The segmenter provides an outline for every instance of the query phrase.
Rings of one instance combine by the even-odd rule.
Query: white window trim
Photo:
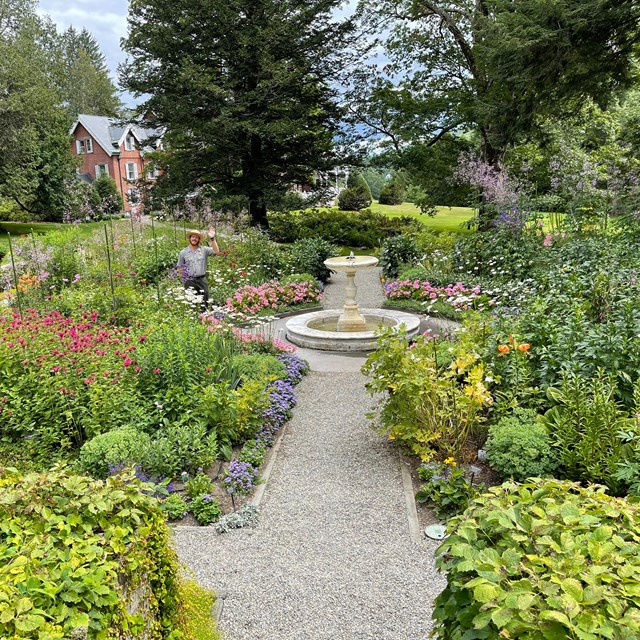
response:
[[[76,139],[76,151],[78,155],[93,153],[93,142],[91,138],[85,138],[81,139]]]
[[[109,176],[109,168],[108,164],[103,163],[101,164],[96,164],[95,169],[96,179],[103,176],[104,175]]]
[[[138,171],[137,164],[134,162],[130,162],[126,163],[126,172],[127,180],[130,181],[134,181],[138,179]],[[130,170],[130,168],[134,168],[133,169],[132,173],[133,177],[131,177]]]
[[[135,138],[132,134],[128,134],[125,138],[125,150],[128,151],[134,151],[135,149]]]

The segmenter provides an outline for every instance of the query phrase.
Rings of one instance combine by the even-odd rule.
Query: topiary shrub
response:
[[[530,477],[540,477],[550,475],[555,468],[556,464],[548,433],[543,424],[536,420],[536,413],[531,410],[519,410],[515,415],[504,417],[489,428],[489,433],[485,448],[490,466],[504,478],[512,478],[517,481],[523,481]]]
[[[338,205],[341,210],[348,211],[358,211],[366,208],[371,205],[372,200],[370,195],[367,191],[360,187],[348,187],[340,192],[338,199]]]
[[[261,380],[267,382],[277,379],[281,379],[286,377],[286,367],[275,356],[267,354],[239,354],[233,357],[233,365],[237,372],[240,379],[240,384],[250,380]]]
[[[0,636],[7,639],[58,640],[74,638],[145,638],[149,640],[167,640],[178,636],[178,612],[183,604],[178,590],[179,580],[176,555],[169,542],[169,531],[156,500],[140,491],[140,484],[130,475],[113,476],[104,481],[70,474],[67,470],[55,469],[45,474],[30,473],[23,476],[13,469],[2,469],[0,475]]]
[[[401,204],[405,201],[407,193],[405,188],[398,180],[391,180],[384,185],[381,191],[379,199],[379,204],[392,205],[396,205]]]
[[[419,259],[421,254],[413,237],[408,235],[400,235],[388,238],[379,254],[379,266],[381,267],[383,274],[386,278],[397,278],[402,264],[412,265]]]
[[[437,568],[447,574],[447,586],[436,599],[433,617],[436,623],[435,636],[441,640],[460,640],[464,638],[518,638],[536,640],[580,638],[630,640],[640,637],[639,576],[640,572],[640,504],[608,496],[602,487],[583,488],[577,483],[536,479],[523,484],[507,483],[474,500],[464,514],[451,520],[447,526],[448,537],[437,551]]]
[[[89,474],[95,478],[106,478],[113,468],[120,468],[124,466],[134,466],[140,463],[145,457],[151,442],[149,435],[131,426],[127,426],[98,435],[86,442],[80,449],[77,465],[80,472]]]

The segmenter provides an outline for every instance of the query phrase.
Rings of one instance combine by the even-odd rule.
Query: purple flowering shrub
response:
[[[292,384],[284,380],[276,380],[268,386],[268,397],[269,405],[263,414],[263,426],[257,437],[263,439],[268,445],[272,442],[275,434],[291,416],[292,409],[297,402]]]
[[[229,492],[246,495],[253,489],[258,475],[258,469],[249,463],[238,460],[232,460],[230,463],[224,479],[225,486]]]

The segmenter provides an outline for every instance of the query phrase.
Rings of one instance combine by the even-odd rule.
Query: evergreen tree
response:
[[[135,95],[149,96],[140,107],[152,126],[163,128],[167,147],[165,185],[186,192],[199,185],[215,185],[219,195],[242,196],[247,202],[252,223],[267,227],[266,208],[270,200],[286,191],[291,183],[304,181],[315,170],[328,170],[335,164],[334,139],[338,134],[342,111],[337,104],[334,81],[345,64],[343,53],[353,39],[353,21],[334,22],[331,15],[339,0],[176,0],[172,2],[133,0],[130,5],[129,34],[123,45],[131,58],[121,71],[122,84]]]

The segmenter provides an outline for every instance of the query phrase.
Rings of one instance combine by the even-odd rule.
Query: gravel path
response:
[[[373,404],[364,387],[365,379],[359,372],[327,371],[325,354],[323,370],[314,370],[297,386],[298,404],[286,430],[260,509],[261,519],[258,528],[238,530],[219,536],[210,528],[176,528],[176,544],[181,559],[193,569],[200,583],[226,595],[220,626],[226,640],[415,640],[426,639],[431,628],[430,605],[443,586],[443,579],[435,572],[432,553],[438,544],[424,539],[417,543],[411,539],[399,462],[383,438],[371,430],[366,414]],[[374,269],[371,279],[358,277],[358,300],[361,306],[378,306],[380,293]],[[327,289],[325,307],[342,305],[339,283],[334,281]]]

